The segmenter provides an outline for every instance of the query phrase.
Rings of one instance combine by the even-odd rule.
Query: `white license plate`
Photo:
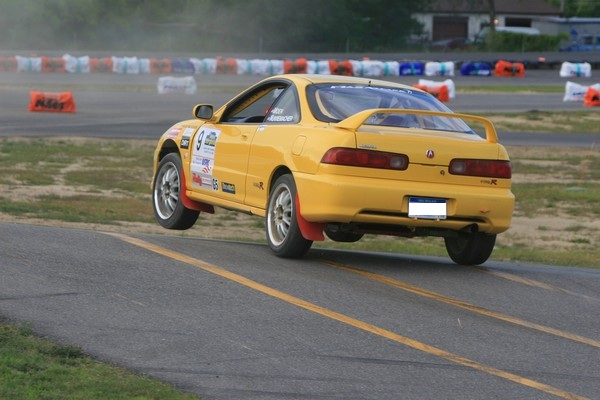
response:
[[[446,203],[446,199],[414,197],[409,198],[408,216],[412,218],[429,219],[446,219],[447,214]]]

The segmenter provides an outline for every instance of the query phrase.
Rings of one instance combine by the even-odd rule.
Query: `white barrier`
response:
[[[372,60],[350,60],[353,68],[353,72],[354,76],[367,77],[378,77],[382,76],[384,69],[384,64],[382,61]]]
[[[582,63],[563,62],[559,73],[560,77],[591,77],[592,73],[592,69],[591,64],[586,62]]]
[[[236,59],[237,69],[237,75],[261,75],[263,76],[284,74],[284,64],[283,60],[251,59],[253,60],[240,59]]]
[[[42,72],[42,57],[28,57],[16,56],[17,64],[17,72]]]
[[[159,94],[177,93],[192,94],[196,94],[197,90],[197,85],[195,80],[192,76],[180,77],[165,76],[158,79],[157,85],[157,89]]]
[[[118,57],[112,56],[113,66],[113,72],[123,74],[150,74],[150,60],[146,58],[140,59],[136,57]]]
[[[65,71],[71,73],[90,73],[90,56],[75,57],[68,54],[61,56],[65,62]]]
[[[191,58],[190,61],[193,65],[195,74],[216,74],[217,66],[217,60],[214,58],[207,58],[201,59],[195,58]]]
[[[307,60],[307,73],[310,74],[318,74],[327,75],[331,74],[330,65],[328,60]]]
[[[447,62],[427,62],[425,65],[425,76],[454,76],[455,65],[454,62],[449,61]]]
[[[565,85],[565,94],[563,98],[563,102],[576,101],[583,102],[587,90],[591,87],[596,90],[600,90],[600,83],[595,84],[590,86],[583,85],[573,82],[567,81]]]

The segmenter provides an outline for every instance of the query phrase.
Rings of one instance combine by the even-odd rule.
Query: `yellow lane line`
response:
[[[109,235],[134,245],[214,274],[288,303],[313,312],[324,317],[329,318],[370,333],[447,360],[483,372],[550,394],[565,399],[585,400],[587,398],[517,375],[471,360],[395,333],[390,331],[317,305],[285,293],[226,270],[217,266],[192,257],[187,256],[133,237],[118,233],[110,232],[104,232]]]
[[[398,280],[347,265],[326,260],[322,260],[322,262],[335,268],[363,276],[369,279],[392,286],[417,295],[429,298],[483,315],[534,330],[595,347],[600,349],[600,341],[542,325],[534,323],[493,311],[453,298],[420,288]]]
[[[518,276],[513,274],[502,272],[496,271],[492,271],[484,267],[474,267],[475,270],[484,273],[499,277],[504,279],[523,284],[528,286],[535,287],[551,291],[555,291],[564,293],[589,300],[600,301],[599,298],[586,295],[548,284],[531,279]]]

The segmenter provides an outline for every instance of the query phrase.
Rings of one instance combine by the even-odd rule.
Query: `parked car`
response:
[[[166,131],[159,140],[154,155],[152,202],[157,221],[165,228],[183,230],[193,226],[201,212],[214,212],[215,206],[261,216],[266,220],[266,241],[276,256],[301,258],[314,242],[327,238],[342,242],[356,242],[368,233],[407,237],[428,236],[443,237],[449,257],[457,263],[469,265],[484,263],[493,251],[497,234],[509,229],[515,199],[511,191],[511,165],[505,148],[499,142],[492,123],[485,118],[454,113],[429,93],[404,85],[366,78],[299,74],[269,77],[245,90],[217,110],[209,104],[196,105],[193,111],[194,119],[178,122]],[[483,138],[464,121],[484,124]]]

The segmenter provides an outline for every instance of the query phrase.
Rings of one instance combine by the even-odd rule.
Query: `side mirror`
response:
[[[202,104],[197,104],[193,109],[193,116],[199,119],[210,120],[213,116],[213,111],[214,113],[213,107],[212,105]]]

